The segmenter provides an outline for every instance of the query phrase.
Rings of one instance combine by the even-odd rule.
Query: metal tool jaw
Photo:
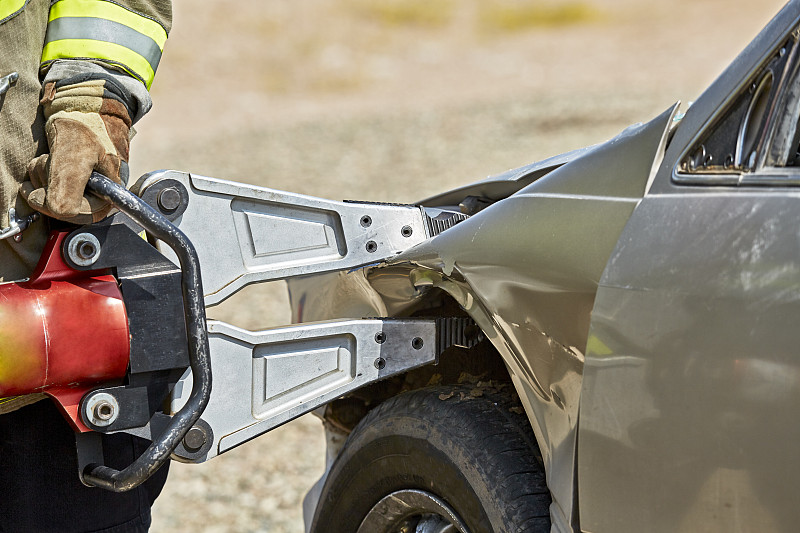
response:
[[[177,171],[160,171],[143,176],[132,189],[191,238],[203,265],[204,298],[207,306],[218,304],[248,284],[291,277],[350,269],[381,262],[429,238],[426,213],[418,206],[334,201],[204,177]],[[164,246],[158,245],[169,258],[172,252]]]
[[[148,478],[168,457],[187,462],[202,462],[367,384],[437,361],[453,324],[442,327],[442,320],[376,318],[303,323],[253,333],[218,321],[205,322],[205,307],[219,303],[249,284],[326,272],[358,269],[385,261],[465,218],[457,213],[429,212],[418,206],[333,201],[164,170],[141,177],[130,193],[94,174],[88,189],[111,202],[124,213],[102,222],[80,228],[65,238],[64,253],[72,269],[113,271],[119,282],[131,330],[131,355],[127,374],[121,382],[94,389],[81,396],[77,411],[90,432],[78,435],[79,466],[84,483],[116,491],[128,490]],[[124,432],[153,440],[148,452],[129,468],[119,473],[103,466],[98,434]],[[136,233],[143,227],[148,241]]]
[[[210,321],[208,326],[215,386],[214,394],[201,419],[206,425],[198,439],[188,445],[184,442],[172,456],[183,462],[203,462],[364,385],[437,361],[436,342],[437,326],[433,320],[362,319],[303,324],[278,328],[260,332],[249,332],[221,322]],[[172,408],[178,411],[183,405],[193,382],[189,373],[174,388]]]

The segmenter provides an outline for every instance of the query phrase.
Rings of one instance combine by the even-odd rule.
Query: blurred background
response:
[[[175,2],[174,25],[153,88],[154,110],[136,126],[139,133],[132,145],[132,175],[167,168],[334,199],[409,202],[546,157],[605,140],[632,123],[649,120],[678,100],[693,101],[783,5],[783,0],[664,0],[660,2],[613,0],[206,0]],[[172,464],[170,479],[155,508],[152,532],[303,532],[301,502],[305,492],[324,471],[324,439],[320,422],[309,414],[203,465]],[[252,330],[289,322],[288,299],[281,283],[250,288],[210,311],[209,315]]]

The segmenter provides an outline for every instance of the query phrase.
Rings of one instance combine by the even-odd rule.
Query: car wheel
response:
[[[419,533],[550,532],[549,510],[550,498],[537,445],[529,423],[510,385],[497,387],[475,386],[438,386],[403,393],[384,402],[369,413],[354,429],[328,475],[319,500],[311,530],[317,533],[335,531],[341,533]]]

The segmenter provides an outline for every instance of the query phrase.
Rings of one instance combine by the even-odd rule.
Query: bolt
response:
[[[184,447],[191,452],[195,452],[201,449],[206,444],[206,437],[205,433],[201,428],[194,426],[188,431],[183,440]]]
[[[385,368],[386,364],[386,360],[382,357],[378,357],[374,362],[374,367],[375,365],[376,369],[381,370]]]
[[[158,193],[157,200],[159,207],[163,210],[169,212],[175,211],[180,206],[181,200],[181,192],[175,187],[167,187]]]
[[[411,226],[405,225],[401,230],[401,235],[406,238],[411,236],[413,234],[413,230]]]
[[[375,338],[376,343],[381,344],[383,344],[386,340],[386,335],[383,331],[376,333],[374,338]]]
[[[23,235],[20,233],[14,236],[13,237],[14,242],[19,243],[23,240]]]
[[[76,265],[85,267],[94,264],[99,257],[101,250],[101,246],[97,237],[90,233],[80,233],[70,240],[67,252],[70,258]]]
[[[114,415],[114,407],[109,401],[102,400],[95,405],[94,410],[94,415],[97,420],[104,421],[109,421]]]
[[[120,408],[116,398],[111,394],[104,392],[97,392],[87,397],[85,402],[82,402],[83,418],[86,423],[99,427],[107,427],[113,424],[119,417]]]
[[[368,241],[366,244],[366,248],[367,252],[372,253],[374,253],[377,249],[377,243],[374,241]]]
[[[362,216],[360,220],[360,224],[365,228],[371,226],[372,222],[371,216],[365,215],[363,216]]]
[[[95,247],[92,242],[86,241],[80,244],[77,249],[79,256],[84,259],[91,259],[95,255],[96,251]]]
[[[784,56],[786,52],[786,48],[784,47],[785,48],[781,48],[779,52],[779,57],[783,57]]]
[[[424,344],[424,343],[423,339],[419,337],[415,337],[412,341],[412,348],[416,350],[418,350],[422,348]]]

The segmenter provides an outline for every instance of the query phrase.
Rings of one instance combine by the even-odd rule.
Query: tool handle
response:
[[[116,492],[122,492],[132,489],[144,482],[164,464],[189,430],[198,420],[209,402],[212,382],[210,354],[206,325],[206,319],[199,260],[194,247],[189,239],[163,216],[134,194],[99,173],[93,172],[87,184],[88,191],[105,200],[127,215],[148,232],[172,248],[179,260],[182,272],[181,284],[188,341],[188,349],[193,379],[192,391],[185,406],[175,414],[162,434],[154,439],[144,453],[130,465],[121,471],[102,465],[93,464],[87,465],[82,474],[85,483]]]

